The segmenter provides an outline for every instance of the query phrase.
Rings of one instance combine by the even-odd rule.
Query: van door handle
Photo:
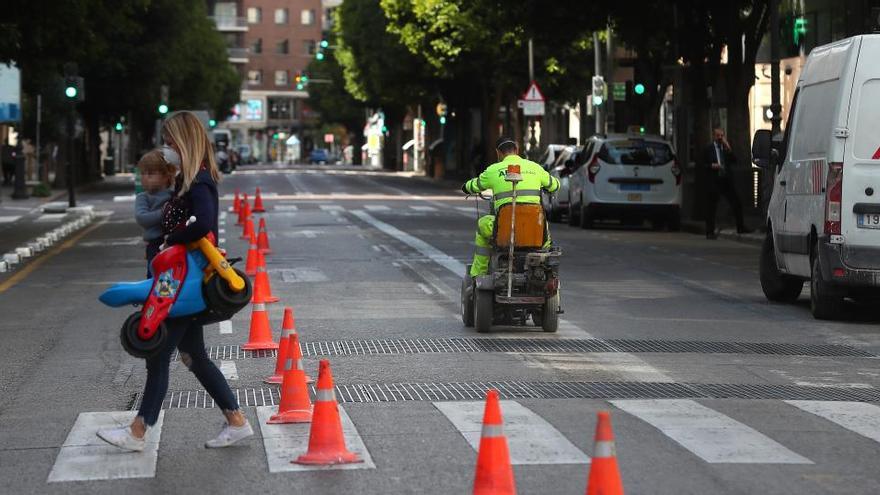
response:
[[[786,186],[787,184],[788,183],[784,180],[782,180],[778,183],[782,186]]]

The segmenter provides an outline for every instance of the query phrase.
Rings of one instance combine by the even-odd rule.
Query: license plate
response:
[[[880,214],[874,213],[868,214],[862,214],[858,215],[858,219],[857,224],[859,228],[880,229]]]
[[[635,193],[631,193],[627,195],[627,200],[631,202],[641,202],[642,200],[642,194]]]
[[[650,184],[632,183],[625,183],[620,185],[620,191],[650,191]]]

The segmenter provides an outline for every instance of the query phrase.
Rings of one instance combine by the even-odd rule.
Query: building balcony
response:
[[[213,21],[218,31],[225,32],[244,32],[248,31],[247,17],[237,16],[228,16],[222,15],[218,16],[216,15],[210,17]]]
[[[248,63],[249,53],[249,49],[240,47],[228,47],[227,50],[229,60],[231,63],[244,64]]]

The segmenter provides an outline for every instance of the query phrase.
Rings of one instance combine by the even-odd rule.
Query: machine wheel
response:
[[[554,333],[558,330],[559,314],[558,316],[559,299],[559,295],[558,293],[552,297],[546,299],[541,320],[541,325],[544,332],[550,333]]]
[[[815,319],[828,320],[835,319],[839,317],[842,311],[844,299],[841,295],[834,292],[827,282],[822,279],[817,246],[814,251],[812,259],[812,265],[810,285],[811,291],[810,301],[811,303],[811,311]]]
[[[121,343],[124,349],[131,355],[137,358],[147,359],[151,357],[162,350],[167,339],[168,335],[168,329],[164,322],[160,324],[156,332],[151,339],[144,341],[137,336],[139,324],[141,319],[141,312],[139,311],[130,315],[122,325],[120,337]]]
[[[204,295],[210,309],[220,310],[237,311],[249,304],[253,295],[253,289],[252,284],[248,276],[243,272],[237,268],[233,268],[238,275],[245,281],[245,287],[242,291],[236,292],[232,291],[224,279],[216,274],[210,278],[204,287]]]
[[[474,295],[475,303],[475,312],[474,321],[477,332],[485,333],[490,331],[493,320],[494,291],[488,290],[476,290]]]
[[[770,301],[789,303],[794,302],[798,298],[802,291],[804,283],[801,279],[780,272],[777,265],[773,243],[772,232],[768,231],[763,242],[760,256],[759,275],[761,286],[766,298]]]
[[[588,211],[586,207],[580,206],[579,224],[582,229],[592,229],[594,225],[594,220],[592,216]]]
[[[463,323],[465,327],[474,327],[474,293],[473,282],[470,276],[466,276],[462,279],[461,296],[461,314]]]

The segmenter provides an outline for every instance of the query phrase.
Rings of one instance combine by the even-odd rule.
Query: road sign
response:
[[[615,101],[626,101],[626,83],[612,83],[613,99]]]
[[[325,135],[324,133],[324,142],[328,144],[332,144],[334,141],[334,134],[330,133],[326,133]]]
[[[518,102],[518,106],[523,109],[523,114],[526,116],[543,116],[545,113],[545,98],[540,89],[535,81],[532,81],[520,100]]]

